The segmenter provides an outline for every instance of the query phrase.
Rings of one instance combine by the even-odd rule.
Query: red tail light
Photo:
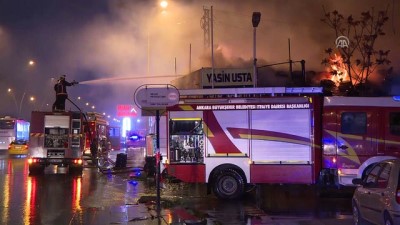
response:
[[[82,159],[75,159],[74,162],[76,164],[82,164],[83,160],[82,162]]]
[[[24,145],[24,149],[28,149],[28,145]]]
[[[39,159],[35,158],[29,158],[28,161],[29,164],[35,163],[39,163]]]
[[[396,201],[399,205],[400,203],[400,187],[398,187],[396,193]]]

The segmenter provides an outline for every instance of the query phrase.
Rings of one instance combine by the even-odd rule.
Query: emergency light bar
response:
[[[393,100],[396,101],[400,101],[400,96],[393,96]]]

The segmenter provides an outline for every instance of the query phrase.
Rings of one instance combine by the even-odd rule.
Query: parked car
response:
[[[14,140],[16,141],[12,141],[9,145],[8,150],[9,155],[27,155],[28,153],[28,142],[25,140]]]
[[[367,171],[363,177],[353,179],[353,184],[358,185],[354,193],[352,201],[353,215],[355,225],[365,224],[366,221],[374,224],[395,225],[400,224],[400,165],[400,159],[389,159],[377,163]]]

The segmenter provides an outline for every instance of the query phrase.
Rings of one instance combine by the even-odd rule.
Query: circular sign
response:
[[[135,103],[142,109],[165,109],[166,107],[173,106],[179,103],[179,92],[174,86],[170,85],[143,85],[138,88],[135,92]]]

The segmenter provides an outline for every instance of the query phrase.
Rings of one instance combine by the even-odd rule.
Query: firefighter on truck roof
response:
[[[65,111],[65,102],[67,98],[68,100],[68,96],[66,88],[68,86],[72,86],[78,84],[78,82],[76,81],[69,82],[65,80],[66,75],[62,75],[58,80],[54,87],[54,89],[56,93],[56,99],[54,103],[53,102],[52,110],[53,112],[58,111]]]

